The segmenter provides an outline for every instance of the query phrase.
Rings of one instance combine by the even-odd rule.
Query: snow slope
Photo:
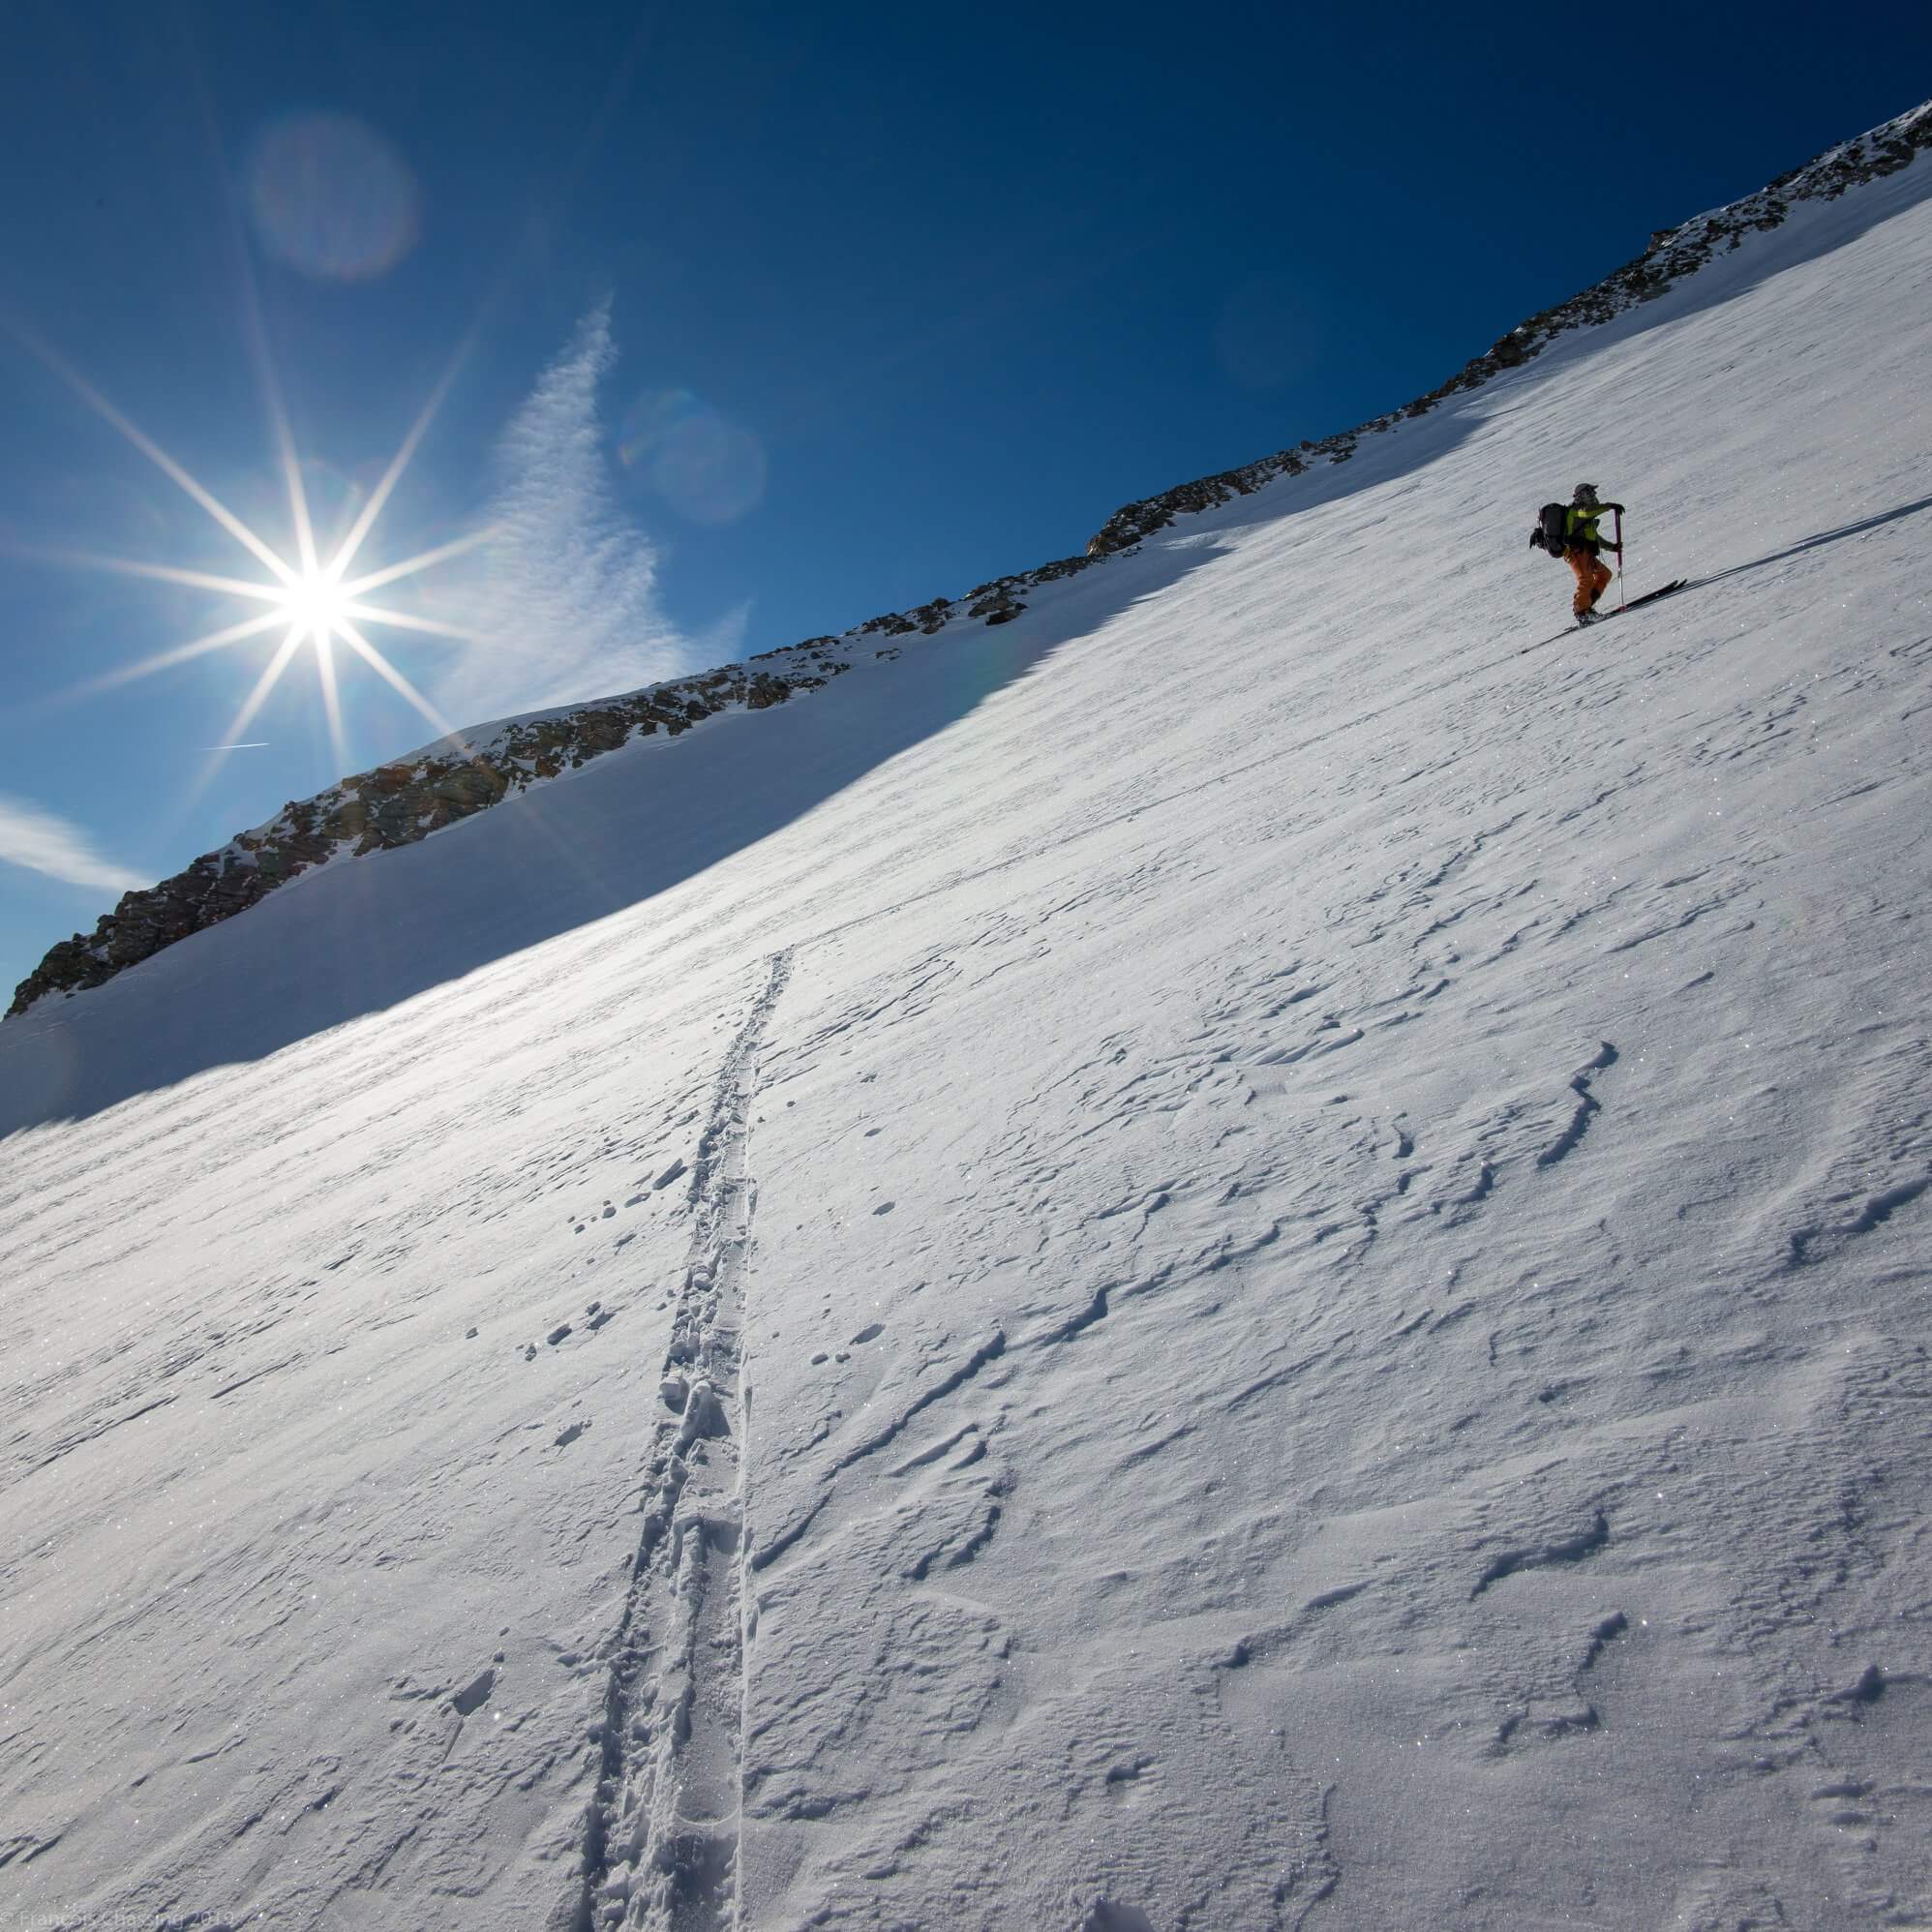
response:
[[[52,1926],[1225,1928],[1932,1926],[1932,1596],[1925,902],[1932,615],[1918,562],[1932,528],[1932,168],[1924,162],[1750,239],[1671,293],[1312,473],[1159,533],[1107,568],[1044,588],[1012,624],[923,641],[790,705],[628,748],[404,851],[316,874],[93,991],[0,1028],[0,1307],[9,1339],[0,1419],[0,1920]],[[1524,544],[1532,507],[1584,474],[1631,506],[1632,588],[1690,574],[1696,589],[1590,634],[1558,638],[1570,580]]]

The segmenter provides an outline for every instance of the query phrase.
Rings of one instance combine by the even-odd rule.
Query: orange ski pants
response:
[[[1600,558],[1582,547],[1572,547],[1566,553],[1566,558],[1577,578],[1577,588],[1573,601],[1573,613],[1580,619],[1592,608],[1612,580],[1613,573]]]

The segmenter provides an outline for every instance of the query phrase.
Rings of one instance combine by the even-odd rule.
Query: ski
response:
[[[1604,613],[1594,620],[1599,623],[1675,592],[1689,586],[1690,579],[1677,579],[1626,603],[1617,610]],[[1593,626],[1574,623],[1564,630],[1534,644],[1520,648],[1518,654],[1522,654]]]

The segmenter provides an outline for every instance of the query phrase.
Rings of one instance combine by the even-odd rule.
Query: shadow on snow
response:
[[[252,1062],[660,895],[781,830],[882,765],[951,726],[1122,609],[1165,589],[1216,556],[1211,544],[1148,547],[1033,594],[1027,615],[1002,627],[966,624],[929,640],[913,637],[896,663],[862,662],[824,689],[760,712],[729,712],[674,740],[646,739],[410,846],[344,861],[292,882],[243,914],[167,948],[91,992],[47,1002],[0,1027],[0,1133],[92,1114],[222,1066]]]

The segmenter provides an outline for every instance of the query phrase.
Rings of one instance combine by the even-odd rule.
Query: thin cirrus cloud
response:
[[[116,891],[139,890],[153,881],[118,865],[95,853],[82,830],[56,815],[18,798],[0,794],[0,862],[22,867],[75,886]]]
[[[747,615],[741,610],[698,638],[685,634],[664,614],[657,589],[658,549],[616,499],[599,406],[601,385],[617,360],[608,301],[585,315],[565,350],[547,368],[503,433],[497,449],[498,480],[489,518],[492,531],[460,596],[478,639],[438,684],[436,703],[452,719],[472,722],[621,693],[718,659],[710,652],[736,649]]]

